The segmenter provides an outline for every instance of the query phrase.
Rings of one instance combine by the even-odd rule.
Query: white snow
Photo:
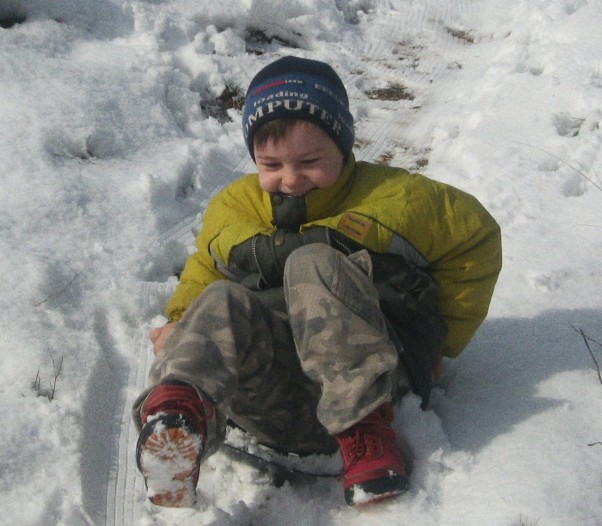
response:
[[[0,341],[0,524],[29,526],[122,524],[129,525],[410,525],[507,526],[602,525],[602,386],[593,357],[602,365],[602,5],[597,0],[229,0],[0,0],[0,60],[0,298],[2,310]],[[237,109],[220,110],[216,100],[225,89],[244,88],[257,70],[284,53],[330,61],[347,85],[357,123],[357,157],[411,168],[475,194],[500,222],[504,237],[504,266],[487,320],[463,355],[445,363],[445,373],[427,412],[410,395],[397,411],[396,427],[413,452],[412,488],[404,496],[360,511],[346,507],[338,480],[273,489],[261,474],[218,453],[203,467],[196,509],[159,510],[145,501],[140,476],[136,475],[129,405],[142,387],[150,358],[147,331],[162,322],[162,308],[193,242],[207,200],[224,184],[253,168],[243,142]],[[403,84],[411,97],[392,101],[378,99],[373,90]]]

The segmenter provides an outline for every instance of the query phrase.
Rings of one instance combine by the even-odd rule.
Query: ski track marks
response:
[[[419,119],[422,108],[428,107],[431,94],[441,89],[441,84],[453,82],[453,72],[461,67],[461,58],[468,43],[468,36],[464,39],[454,35],[469,35],[468,30],[457,30],[452,34],[451,27],[465,27],[462,23],[454,21],[461,18],[466,9],[464,3],[415,3],[402,5],[399,10],[391,9],[383,2],[382,7],[376,8],[378,19],[365,25],[365,44],[359,56],[360,62],[355,68],[363,73],[360,80],[351,76],[345,79],[348,85],[362,85],[361,93],[356,94],[357,108],[358,158],[416,169],[428,164],[429,144],[420,144],[422,138],[414,136],[412,124]]]

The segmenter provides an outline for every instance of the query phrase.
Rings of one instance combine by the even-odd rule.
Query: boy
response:
[[[474,198],[454,188],[403,170],[355,161],[352,151],[354,131],[345,88],[333,68],[321,62],[285,56],[262,69],[249,85],[243,113],[243,136],[258,170],[229,185],[208,205],[197,241],[197,252],[188,259],[178,287],[165,309],[170,322],[150,333],[156,356],[149,378],[149,387],[137,400],[132,411],[140,431],[136,457],[152,503],[177,507],[194,505],[201,462],[221,445],[228,418],[268,446],[301,454],[342,452],[344,497],[349,505],[365,504],[400,494],[408,488],[408,474],[392,427],[392,404],[410,389],[418,393],[426,407],[433,378],[442,357],[459,355],[485,317],[501,264],[500,227]]]

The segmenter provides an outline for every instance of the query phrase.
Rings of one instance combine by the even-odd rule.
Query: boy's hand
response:
[[[155,328],[151,331],[149,335],[150,339],[153,344],[153,349],[156,356],[163,347],[164,343],[175,327],[175,323],[168,323],[163,326]]]

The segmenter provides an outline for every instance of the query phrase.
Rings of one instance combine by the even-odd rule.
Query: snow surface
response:
[[[593,358],[602,364],[602,54],[602,4],[596,0],[229,0],[0,0],[0,214],[1,328],[0,523],[10,525],[366,525],[602,525],[602,386]],[[412,449],[414,470],[407,495],[360,511],[346,507],[337,479],[273,489],[261,474],[218,453],[205,466],[199,487],[201,500],[194,510],[162,510],[147,503],[135,467],[129,405],[143,386],[151,352],[145,335],[162,321],[162,307],[191,248],[207,199],[220,187],[253,167],[242,142],[238,110],[221,110],[216,101],[225,89],[243,88],[260,67],[286,53],[332,62],[347,85],[357,123],[357,157],[415,169],[475,194],[500,222],[504,237],[504,266],[487,321],[464,353],[449,363],[428,412],[419,411],[417,398],[409,396],[397,411],[396,427]],[[389,100],[374,90],[402,85],[406,91]]]

